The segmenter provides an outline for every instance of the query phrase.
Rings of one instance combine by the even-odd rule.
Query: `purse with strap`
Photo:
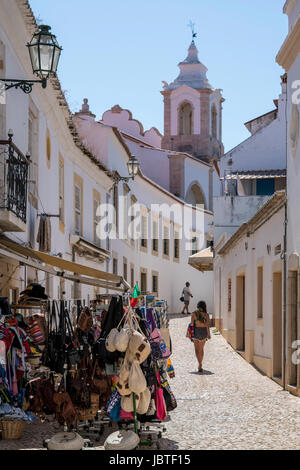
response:
[[[163,389],[161,385],[160,376],[158,371],[157,374],[157,381],[158,383],[155,388],[155,397],[156,415],[158,420],[163,421],[165,420],[167,415],[166,412],[166,405],[165,403]]]

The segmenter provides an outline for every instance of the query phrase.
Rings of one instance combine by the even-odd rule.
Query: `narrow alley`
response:
[[[172,421],[167,424],[167,436],[172,442],[171,448],[191,450],[206,449],[224,449],[228,450],[243,449],[249,450],[256,449],[300,449],[299,431],[300,425],[300,399],[283,390],[280,386],[259,372],[230,347],[221,335],[212,335],[212,340],[207,343],[204,364],[204,376],[197,373],[197,363],[194,355],[193,344],[184,336],[189,321],[187,317],[171,319],[170,323],[173,345],[173,354],[172,358],[177,377],[171,381],[171,387],[177,399],[178,407],[172,414]]]

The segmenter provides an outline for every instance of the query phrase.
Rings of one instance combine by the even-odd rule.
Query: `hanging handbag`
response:
[[[63,374],[64,370],[65,356],[65,334],[64,323],[62,320],[61,310],[60,312],[56,301],[52,301],[52,307],[50,307],[50,302],[48,305],[48,314],[49,318],[48,323],[48,331],[46,344],[43,355],[42,363],[52,371]],[[59,327],[57,324],[57,315],[59,319]]]
[[[124,420],[128,420],[133,421],[134,420],[134,416],[132,412],[127,412],[122,409],[121,410],[120,415],[120,419],[126,421]]]
[[[76,365],[80,363],[81,359],[78,342],[76,340],[73,329],[68,310],[63,307],[65,306],[62,306],[64,313],[64,319],[66,326],[66,330],[68,330],[68,335],[66,335],[66,358],[69,368]]]
[[[167,410],[167,411],[171,411],[177,408],[177,403],[174,395],[167,380],[161,383],[161,385],[163,389],[163,393]]]
[[[158,371],[157,373],[157,379],[158,385],[156,385],[155,390],[155,397],[156,415],[158,420],[163,421],[165,420],[167,416],[166,411],[166,406],[164,398],[163,388],[161,387],[160,376]]]
[[[157,328],[151,333],[150,337],[150,341],[151,347],[153,354],[158,355],[159,355],[158,348],[159,347],[161,354],[161,359],[168,359],[171,354],[170,350],[167,348],[166,343],[162,336],[161,336],[160,332]]]
[[[121,401],[121,397],[116,389],[115,389],[108,400],[105,407],[108,415],[110,414],[113,408],[118,401],[120,402]]]
[[[81,313],[80,313],[78,321],[78,326],[82,331],[86,332],[91,330],[93,326],[93,318],[91,310],[87,307],[85,307]]]
[[[46,338],[45,332],[45,328],[43,332],[41,326],[41,318],[39,322],[38,319],[36,315],[34,317],[30,317],[28,320],[28,325],[27,332],[29,336],[33,342],[34,343],[38,345],[46,343],[45,342],[45,336]]]
[[[129,390],[137,394],[144,392],[147,387],[147,383],[145,377],[137,360],[134,360],[131,366],[128,382]]]
[[[186,334],[186,337],[190,339],[192,342],[194,335],[194,326],[190,323],[188,326]]]

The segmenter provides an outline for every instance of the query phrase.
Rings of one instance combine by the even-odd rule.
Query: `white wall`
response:
[[[281,243],[283,249],[284,223],[284,209],[282,209],[266,222],[253,234],[248,238],[245,234],[225,255],[217,257],[215,263],[214,281],[215,303],[214,309],[217,318],[220,310],[223,323],[223,329],[230,332],[236,330],[236,276],[241,273],[241,269],[245,273],[246,283],[245,306],[245,329],[248,331],[254,331],[254,355],[271,358],[272,354],[273,314],[273,292],[272,287],[274,266],[273,262],[277,262],[276,267],[277,272],[278,260],[281,266],[280,254],[275,255],[274,248]],[[263,264],[263,274],[264,278],[263,283],[264,288],[263,295],[263,321],[257,319],[257,266]],[[227,287],[229,278],[232,278],[232,310],[230,314],[228,311],[228,294]],[[221,303],[219,296],[219,269],[221,269]],[[271,245],[271,251],[268,255],[267,245]],[[249,245],[246,250],[246,243]]]
[[[221,176],[225,175],[223,170],[228,169],[227,161],[231,156],[233,163],[231,170],[234,171],[241,170],[245,171],[250,170],[259,170],[282,169],[286,168],[286,146],[285,141],[286,127],[285,106],[286,100],[285,85],[283,85],[283,91],[279,98],[279,105],[278,117],[268,125],[250,137],[228,152],[221,160]]]

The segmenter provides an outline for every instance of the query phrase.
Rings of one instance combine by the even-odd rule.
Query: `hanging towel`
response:
[[[44,252],[51,252],[51,227],[50,218],[47,214],[43,214],[40,216],[40,220],[39,227],[37,237],[37,241],[39,245],[39,251]]]

